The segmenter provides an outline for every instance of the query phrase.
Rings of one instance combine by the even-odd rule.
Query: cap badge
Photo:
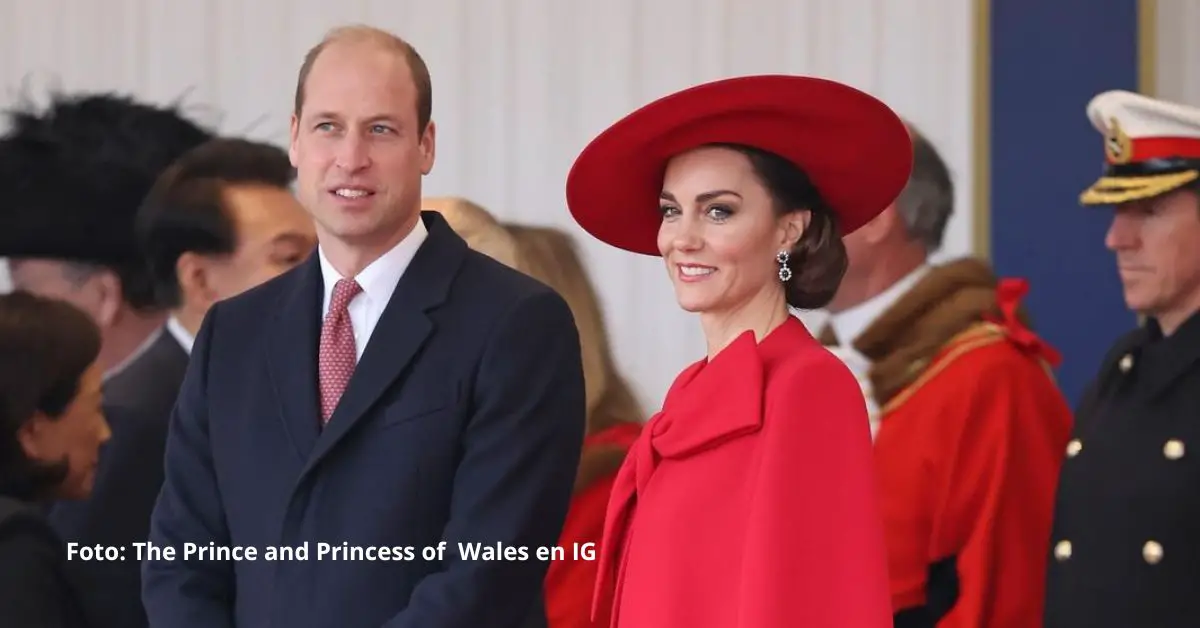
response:
[[[1132,157],[1132,142],[1128,135],[1124,132],[1116,118],[1110,118],[1109,130],[1105,139],[1105,145],[1107,154],[1111,163],[1121,164],[1129,162]]]

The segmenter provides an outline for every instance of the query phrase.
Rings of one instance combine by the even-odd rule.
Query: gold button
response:
[[[1122,372],[1128,372],[1132,368],[1133,364],[1133,356],[1130,354],[1125,354],[1121,359],[1119,363],[1119,367]]]
[[[1072,553],[1072,546],[1070,540],[1062,540],[1057,543],[1054,548],[1054,554],[1056,559],[1061,562],[1070,558]]]
[[[1175,439],[1170,439],[1164,446],[1163,451],[1166,458],[1170,460],[1177,460],[1183,457],[1185,452],[1185,447],[1182,441]]]
[[[1143,547],[1143,556],[1146,562],[1152,565],[1157,564],[1163,559],[1164,553],[1163,547],[1158,543],[1154,541],[1147,541]]]
[[[1081,441],[1077,438],[1071,440],[1068,444],[1066,451],[1068,457],[1075,457],[1081,451],[1083,447]]]

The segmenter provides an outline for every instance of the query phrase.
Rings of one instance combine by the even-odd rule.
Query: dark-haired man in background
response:
[[[185,370],[188,357],[162,328],[167,314],[155,298],[154,283],[135,239],[134,220],[139,206],[161,172],[184,153],[212,138],[212,133],[175,111],[114,95],[98,94],[57,95],[45,110],[14,113],[9,131],[0,139],[0,184],[7,193],[0,207],[0,256],[8,256],[14,287],[70,302],[88,312],[102,328],[101,364],[105,370],[104,403],[113,436],[102,451],[92,496],[86,501],[54,503],[49,514],[64,541],[88,545],[125,546],[147,538],[149,505],[162,481],[163,444],[168,417]],[[110,562],[70,561],[91,625],[107,628],[134,628],[147,625],[139,594],[140,581],[137,560]]]
[[[286,152],[277,146],[241,139],[217,139],[188,153],[164,173],[145,200],[138,219],[139,240],[150,263],[160,304],[172,309],[166,328],[189,354],[193,340],[209,307],[215,302],[236,295],[285,272],[309,257],[317,243],[313,222],[290,190],[295,174]],[[148,518],[154,503],[148,503],[145,513]]]

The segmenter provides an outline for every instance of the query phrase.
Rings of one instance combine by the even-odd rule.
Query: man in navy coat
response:
[[[151,523],[150,543],[175,555],[145,554],[143,600],[152,626],[179,628],[263,627],[516,628],[537,608],[548,560],[536,548],[554,546],[565,518],[583,437],[585,398],[578,335],[568,307],[553,290],[470,249],[436,212],[420,212],[421,178],[433,168],[435,143],[428,70],[411,46],[385,32],[357,27],[336,30],[308,54],[300,73],[291,131],[290,157],[298,172],[298,194],[315,220],[320,246],[309,261],[279,278],[211,308],[200,328],[170,427],[164,483]],[[256,556],[197,555],[195,548],[254,551]],[[275,556],[270,548],[306,548],[307,556]],[[472,548],[488,548],[475,557],[462,554]]]

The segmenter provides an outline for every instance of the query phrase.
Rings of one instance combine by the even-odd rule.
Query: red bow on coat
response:
[[[1006,278],[999,282],[996,293],[997,304],[1002,316],[988,315],[985,319],[1004,328],[1011,341],[1028,354],[1039,357],[1053,367],[1057,367],[1063,361],[1060,353],[1020,322],[1017,312],[1021,301],[1030,288],[1026,279]]]

